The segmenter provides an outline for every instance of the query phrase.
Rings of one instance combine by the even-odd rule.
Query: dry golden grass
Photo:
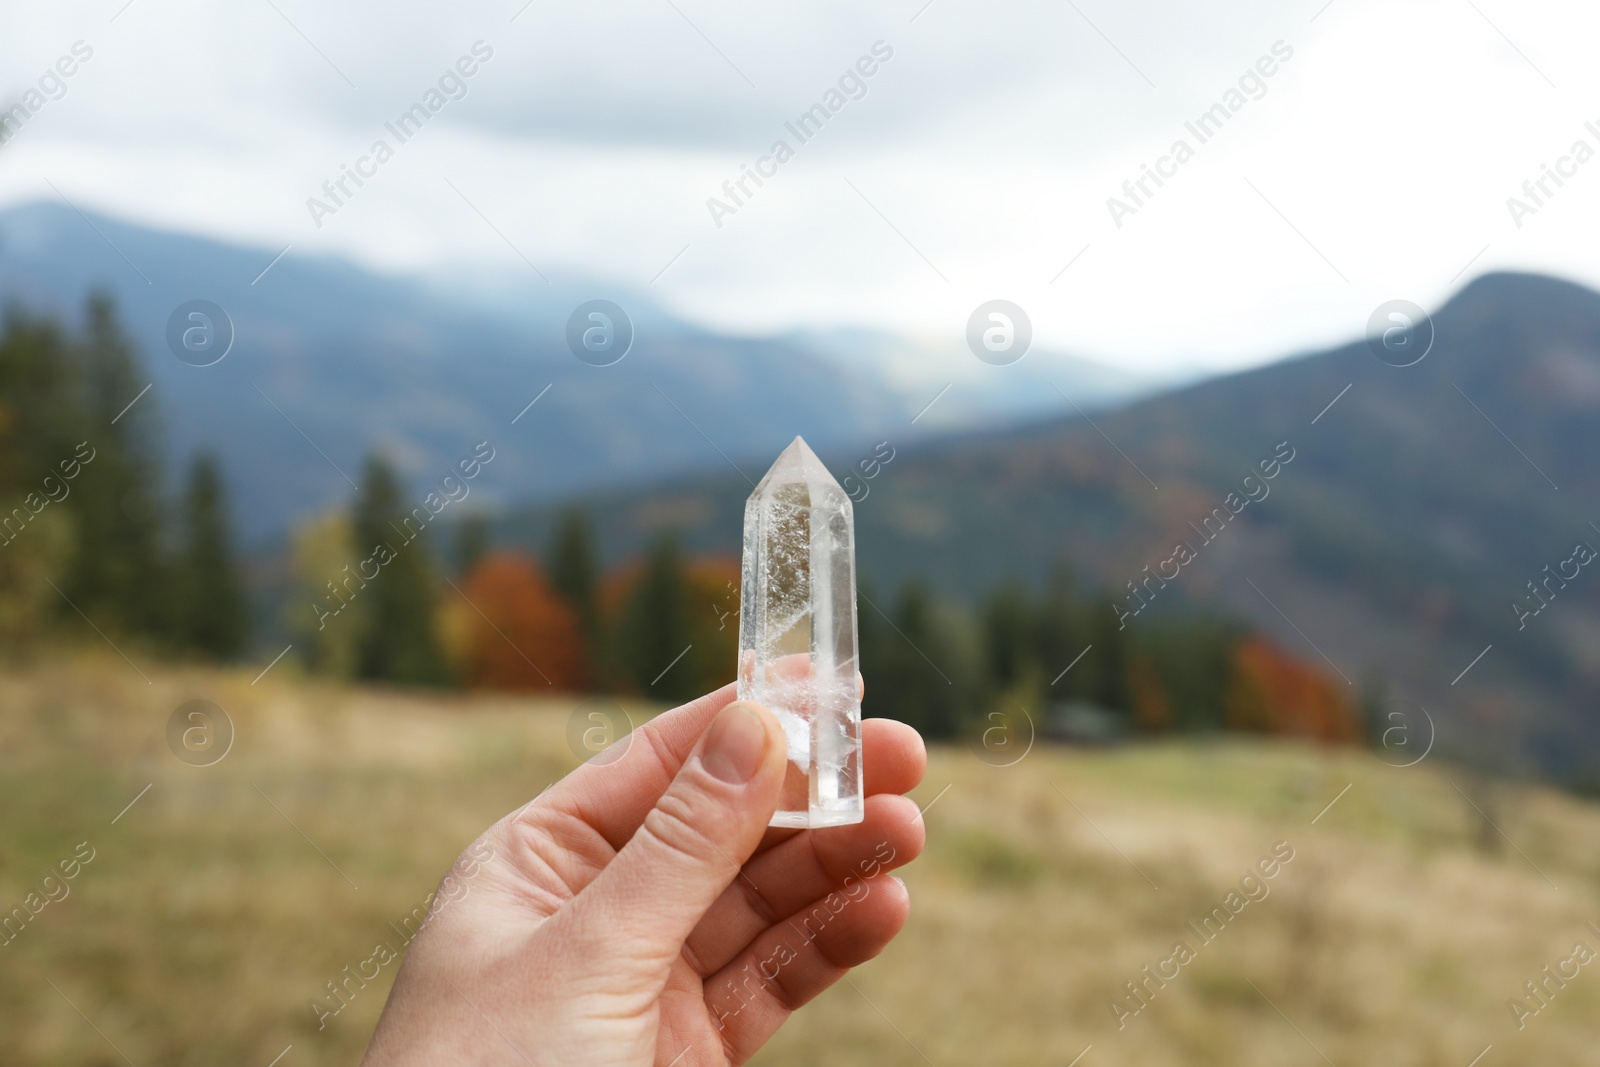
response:
[[[914,917],[890,951],[795,1017],[758,1062],[769,1065],[1066,1064],[1092,1043],[1081,1065],[1389,1064],[1398,1067],[1464,1067],[1490,1043],[1483,1064],[1594,1064],[1600,1024],[1600,964],[1589,966],[1519,1033],[1506,1002],[1580,940],[1600,949],[1586,922],[1600,922],[1600,807],[1544,790],[1501,787],[1494,815],[1515,846],[1484,850],[1479,820],[1451,783],[1468,781],[1442,763],[1397,770],[1358,753],[1232,743],[1088,753],[1037,748],[1013,768],[989,768],[960,747],[936,751],[918,799],[929,803],[927,854],[907,871]],[[9,1064],[266,1064],[292,1044],[280,1067],[355,1062],[385,997],[393,965],[321,1032],[310,1004],[343,966],[359,961],[425,898],[451,859],[482,828],[576,764],[565,740],[567,717],[579,700],[428,696],[332,687],[276,670],[252,688],[249,673],[163,669],[147,685],[121,659],[85,656],[8,669],[0,680],[0,912],[8,912],[84,840],[96,851],[61,902],[48,904],[0,953],[0,1061]],[[165,746],[167,716],[192,696],[222,704],[238,728],[232,752],[208,769],[182,765]],[[1210,945],[1184,927],[1205,914],[1280,840],[1297,855]],[[1199,955],[1120,1031],[1107,1003],[1181,938]],[[1348,783],[1351,788],[1314,826],[1311,821]]]

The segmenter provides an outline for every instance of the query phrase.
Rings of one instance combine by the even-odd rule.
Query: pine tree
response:
[[[878,631],[875,624],[869,626],[870,644],[876,647],[877,662],[873,667],[866,702],[873,715],[897,719],[915,727],[928,739],[948,739],[956,736],[966,712],[967,688],[965,674],[936,620],[930,595],[920,583],[908,583],[903,589],[887,632]]]
[[[878,709],[877,686],[881,678],[886,640],[897,640],[884,623],[874,605],[878,603],[876,588],[867,576],[857,575],[857,627],[858,669],[863,677],[868,695],[863,699],[863,715],[885,717]]]
[[[1128,635],[1117,619],[1115,609],[1109,602],[1096,605],[1091,617],[1096,668],[1093,674],[1093,686],[1089,692],[1090,700],[1106,709],[1129,715],[1132,709]]]
[[[457,530],[454,556],[456,573],[463,576],[471,572],[489,550],[491,539],[488,517],[480,513],[475,512],[467,515],[461,522]]]
[[[66,608],[57,590],[65,581],[63,572],[72,559],[75,528],[72,497],[82,465],[75,454],[84,425],[79,369],[68,336],[51,321],[10,307],[0,334],[0,647],[14,649],[41,636],[41,621]]]
[[[618,642],[619,666],[642,694],[670,702],[679,702],[699,695],[692,673],[682,669],[680,657],[692,643],[688,591],[681,558],[675,538],[668,534],[657,540],[627,601],[619,629]]]
[[[878,608],[888,605],[888,600],[879,600],[879,591],[867,578],[858,578],[857,634],[859,667],[866,685],[861,711],[865,717],[883,717],[914,723],[915,711],[908,713],[901,698],[903,672],[909,665],[898,646],[905,644]]]
[[[581,508],[571,508],[561,515],[548,559],[547,569],[551,584],[576,613],[587,644],[597,662],[600,655],[601,638],[597,602],[597,564],[590,524],[587,515]]]
[[[1006,689],[1016,684],[1026,670],[1035,666],[1036,626],[1032,606],[1023,590],[1017,584],[1006,584],[991,597],[984,614],[983,629],[985,648],[985,668],[989,683],[996,689]]]
[[[86,335],[81,346],[86,427],[83,431],[93,458],[84,464],[73,495],[77,537],[63,590],[74,605],[97,623],[156,638],[170,627],[171,600],[161,593],[166,580],[158,535],[159,483],[154,440],[154,400],[147,395],[137,400],[148,382],[140,375],[131,345],[122,332],[109,298],[97,295],[89,300]]]
[[[1244,632],[1234,623],[1209,617],[1180,615],[1170,620],[1159,616],[1139,625],[1136,647],[1151,660],[1166,691],[1173,695],[1173,729],[1191,733],[1215,732],[1227,728],[1227,698],[1234,675],[1234,650]]]
[[[1047,701],[1067,701],[1082,693],[1083,661],[1074,662],[1087,644],[1074,595],[1074,580],[1070,570],[1062,566],[1053,573],[1047,585],[1043,600],[1038,609],[1034,635],[1036,655],[1046,684]]]
[[[184,503],[184,532],[182,554],[176,566],[178,611],[176,635],[182,645],[219,660],[238,655],[245,646],[248,622],[248,608],[239,572],[234,561],[223,482],[215,456],[204,452],[194,459]]]
[[[62,462],[71,460],[85,426],[81,370],[69,337],[50,319],[31,315],[16,306],[7,307],[0,337],[0,489],[9,503],[11,496],[40,488],[46,476],[62,477]]]
[[[357,583],[347,587],[359,632],[355,665],[359,677],[407,684],[442,685],[447,675],[435,625],[434,573],[424,540],[427,528],[406,508],[402,486],[390,463],[375,454],[367,460],[354,516]]]

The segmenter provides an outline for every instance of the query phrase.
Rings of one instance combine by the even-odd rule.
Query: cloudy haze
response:
[[[1183,5],[1077,0],[1077,5],[813,4],[761,9],[703,0],[320,5],[300,0],[245,0],[231,5],[115,0],[12,8],[0,49],[0,95],[41,105],[0,149],[0,204],[63,196],[80,208],[257,245],[272,255],[340,254],[385,270],[426,272],[534,289],[550,278],[592,277],[643,290],[683,317],[738,333],[863,326],[958,345],[971,309],[992,297],[1021,304],[1042,344],[1147,373],[1243,366],[1359,335],[1376,304],[1400,296],[1431,307],[1472,276],[1492,268],[1540,269],[1600,285],[1591,235],[1600,219],[1600,162],[1568,160],[1579,140],[1600,149],[1600,110],[1590,49],[1600,17],[1579,5],[1481,0]],[[1568,173],[1518,226],[1506,202],[1548,165]],[[394,152],[335,206],[322,190],[382,141]],[[783,140],[793,152],[735,204],[722,190]],[[1122,191],[1182,141],[1194,152],[1136,202]],[[444,103],[404,144],[385,127],[432,92]],[[817,103],[838,107],[804,144],[785,126]],[[1220,102],[1230,116],[1202,142],[1187,126]],[[59,81],[47,73],[81,41],[93,54]],[[309,197],[338,208],[313,220]],[[1137,209],[1113,220],[1109,196]]]

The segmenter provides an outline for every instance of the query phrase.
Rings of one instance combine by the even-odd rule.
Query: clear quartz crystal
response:
[[[803,440],[796,436],[747,500],[744,521],[738,698],[766,705],[782,724],[787,737],[789,766],[773,826],[810,827],[857,823],[863,816],[853,512],[852,501]]]

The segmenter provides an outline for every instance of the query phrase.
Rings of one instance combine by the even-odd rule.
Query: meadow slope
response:
[[[927,853],[903,873],[914,901],[910,925],[889,951],[796,1016],[757,1062],[765,1065],[1066,1064],[1091,1044],[1082,1065],[1392,1064],[1398,1067],[1463,1067],[1491,1044],[1481,1064],[1592,1064],[1600,1017],[1600,966],[1585,967],[1519,1030],[1507,1003],[1545,968],[1600,940],[1585,924],[1600,923],[1600,806],[1542,789],[1490,784],[1437,761],[1397,770],[1362,752],[1234,742],[1088,752],[1036,747],[1012,767],[991,767],[960,746],[936,750],[918,800],[929,807]],[[422,903],[451,859],[480,829],[577,764],[565,737],[578,698],[425,695],[329,686],[277,669],[252,687],[253,672],[147,669],[148,684],[120,658],[83,655],[6,669],[0,689],[0,911],[22,905],[49,869],[86,853],[63,899],[49,903],[0,946],[0,1060],[12,1065],[267,1064],[291,1045],[279,1067],[356,1062],[394,976],[391,963],[321,1030],[312,1004],[344,967],[364,961]],[[165,725],[175,706],[199,696],[224,706],[237,729],[231,751],[212,767],[188,767],[168,750]],[[1208,915],[1273,848],[1294,854],[1209,944],[1185,924]],[[1168,958],[1182,939],[1195,955],[1120,1027],[1109,1002]],[[654,709],[627,705],[636,721]]]

